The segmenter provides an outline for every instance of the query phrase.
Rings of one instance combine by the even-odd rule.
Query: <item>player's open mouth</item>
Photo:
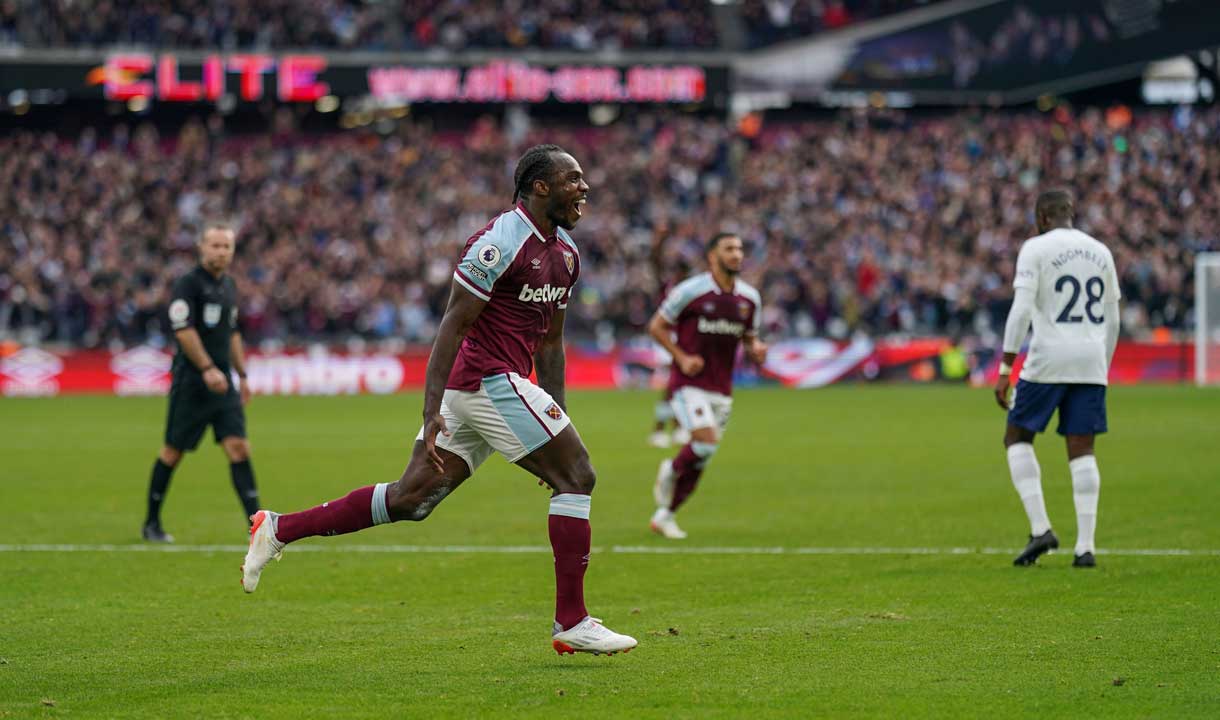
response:
[[[574,213],[578,218],[582,216],[582,206],[587,203],[587,198],[581,198],[573,202],[572,207]]]

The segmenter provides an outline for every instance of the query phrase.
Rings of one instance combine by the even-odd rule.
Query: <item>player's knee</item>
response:
[[[224,448],[225,452],[228,458],[231,463],[238,463],[247,461],[250,457],[250,449],[248,441],[244,439],[230,439],[225,441]]]
[[[1017,444],[1024,443],[1033,444],[1034,434],[1017,426],[1009,425],[1006,430],[1003,440],[1005,449]]]
[[[587,495],[591,494],[596,484],[596,473],[589,462],[587,460],[577,464],[569,475],[567,484],[571,487],[570,492]]]
[[[563,471],[551,477],[551,484],[558,493],[570,493],[590,495],[596,484],[596,474],[588,458],[584,457],[573,463]]]
[[[704,462],[708,461],[718,451],[718,444],[714,442],[692,441],[691,446],[692,452]]]
[[[1094,440],[1092,436],[1067,436],[1067,448],[1069,460],[1074,460],[1078,458],[1094,454]]]
[[[183,453],[179,450],[168,446],[164,446],[159,453],[159,460],[164,464],[171,467],[175,467],[181,461]]]

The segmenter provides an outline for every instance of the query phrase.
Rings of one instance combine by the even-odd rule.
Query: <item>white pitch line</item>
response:
[[[728,547],[704,546],[615,546],[595,547],[592,552],[631,555],[713,555],[736,556],[765,555],[853,555],[875,556],[894,555],[1006,555],[1018,553],[1020,549],[985,547]],[[292,546],[291,552],[380,554],[548,554],[553,551],[549,546],[511,545],[401,545],[304,544]],[[248,546],[234,544],[190,545],[141,544],[0,544],[0,553],[47,552],[80,553],[243,553]],[[1220,549],[1098,549],[1098,555],[1167,557],[1174,556],[1220,556]]]

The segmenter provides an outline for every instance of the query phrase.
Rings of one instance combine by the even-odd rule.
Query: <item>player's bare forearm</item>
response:
[[[769,346],[756,335],[752,334],[748,334],[744,336],[747,356],[754,362],[760,365],[765,364],[768,348]]]
[[[566,413],[565,370],[566,360],[563,334],[566,317],[566,309],[558,309],[552,318],[550,327],[535,353],[534,362],[539,386],[550,395]]]
[[[197,331],[193,327],[175,331],[175,337],[185,355],[195,367],[201,371],[214,367],[214,363],[204,347]]]
[[[462,342],[474,324],[486,303],[459,285],[454,281],[448,305],[438,329],[426,370],[424,414],[425,420],[439,413],[446,385]]]
[[[535,356],[535,364],[539,386],[550,395],[555,402],[566,412],[565,372],[566,358],[562,339],[555,343],[547,343],[540,346]]]
[[[685,354],[678,346],[673,337],[673,325],[666,320],[663,316],[658,313],[651,318],[648,328],[651,337],[659,343],[671,356],[676,358]]]

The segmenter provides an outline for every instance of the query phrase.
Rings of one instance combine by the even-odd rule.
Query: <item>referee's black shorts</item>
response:
[[[217,444],[227,437],[246,437],[245,419],[239,393],[231,386],[226,394],[217,394],[209,391],[203,383],[188,381],[174,382],[170,391],[165,437],[165,444],[175,449],[185,451],[194,450],[199,444],[208,426],[212,426],[214,438]]]

